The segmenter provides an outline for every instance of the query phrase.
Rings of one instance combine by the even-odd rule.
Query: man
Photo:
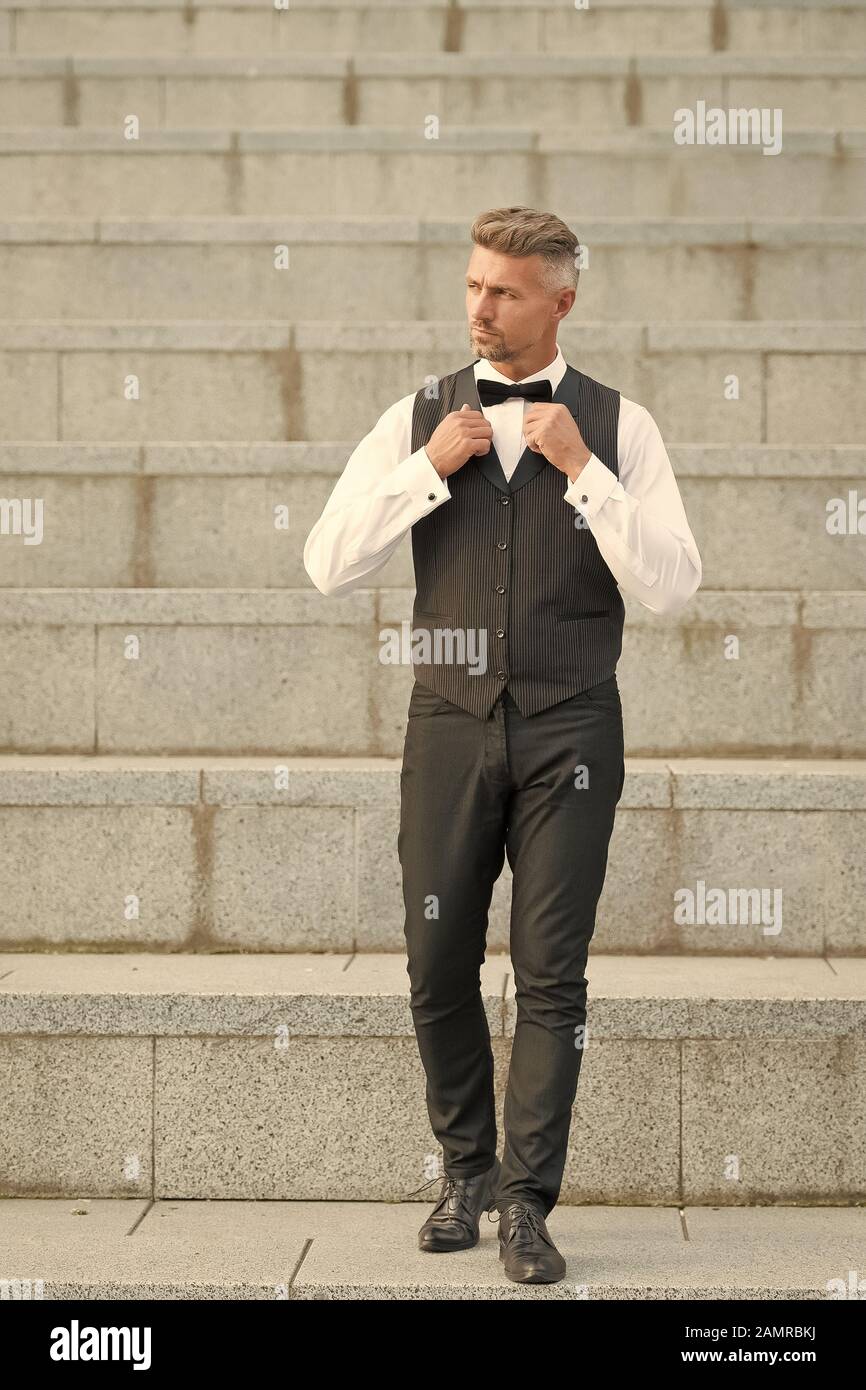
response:
[[[558,217],[515,206],[477,217],[466,279],[466,308],[474,363],[391,405],[357,447],[305,545],[304,566],[323,594],[345,593],[379,570],[411,527],[416,586],[413,629],[421,634],[403,754],[399,835],[411,1004],[431,1126],[443,1150],[445,1176],[439,1198],[418,1236],[422,1251],[457,1250],[477,1243],[481,1211],[499,1211],[499,1253],[509,1278],[521,1283],[561,1280],[566,1266],[545,1225],[560,1192],[586,1022],[586,962],[624,775],[622,714],[615,670],[621,648],[624,608],[619,586],[657,614],[681,609],[701,583],[701,563],[659,429],[645,409],[566,364],[555,339],[576,298],[578,240]],[[492,1049],[480,989],[489,903],[506,854],[513,873],[510,935],[517,1013],[504,1110],[504,1150],[501,1165],[496,1155]]]

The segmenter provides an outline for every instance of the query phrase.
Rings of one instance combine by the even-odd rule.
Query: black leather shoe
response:
[[[418,1243],[421,1251],[434,1252],[453,1251],[472,1247],[478,1243],[481,1212],[496,1210],[496,1194],[501,1168],[498,1156],[486,1172],[464,1178],[444,1176],[440,1196],[429,1217],[419,1230]]]
[[[506,1275],[515,1282],[530,1283],[552,1283],[562,1279],[566,1270],[566,1262],[554,1244],[547,1230],[543,1215],[537,1208],[520,1202],[511,1203],[499,1216],[499,1258],[504,1262]]]

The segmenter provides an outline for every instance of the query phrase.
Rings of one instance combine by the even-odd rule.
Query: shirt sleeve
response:
[[[325,595],[348,592],[383,567],[412,525],[451,497],[450,491],[432,464],[424,448],[410,453],[413,395],[406,396],[389,408],[353,451],[321,515],[309,533],[304,548],[304,567],[318,590]]]
[[[621,396],[618,435],[619,480],[594,453],[563,497],[580,513],[597,542],[601,554],[622,590],[638,599],[649,610],[659,614],[674,613],[683,607],[697,590],[702,579],[702,562],[687,519],[670,460],[655,420],[645,408]]]

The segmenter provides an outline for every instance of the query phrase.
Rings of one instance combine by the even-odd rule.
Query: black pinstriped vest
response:
[[[625,604],[586,522],[562,496],[569,484],[566,475],[527,447],[508,481],[493,446],[485,457],[474,457],[446,479],[451,497],[411,527],[416,594],[413,612],[413,667],[416,680],[475,716],[486,719],[506,686],[524,716],[530,716],[613,675],[621,651]],[[589,448],[618,477],[617,438],[620,394],[568,366],[552,400],[569,407]],[[480,411],[473,363],[415,394],[411,451],[425,446],[442,417],[465,404]]]

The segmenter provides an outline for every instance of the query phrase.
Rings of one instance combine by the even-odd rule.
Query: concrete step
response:
[[[398,854],[400,758],[252,758],[8,755],[0,759],[0,940],[5,950],[202,952],[402,952],[404,912]],[[862,903],[866,897],[866,761],[628,759],[592,951],[765,957],[812,956],[866,956]],[[507,859],[493,892],[487,938],[490,951],[508,950],[512,875]]]
[[[409,218],[310,218],[288,217],[106,221],[29,218],[0,222],[0,291],[5,319],[206,319],[331,318],[446,320],[463,312],[462,286],[468,257],[467,221],[425,221]],[[866,221],[841,219],[789,220],[593,220],[576,213],[563,217],[579,234],[584,255],[575,317],[614,322],[624,314],[672,321],[789,319],[848,320],[855,304],[866,302]],[[275,271],[276,246],[288,248],[288,274]]]
[[[0,407],[5,440],[148,442],[170,440],[270,441],[360,438],[394,400],[472,359],[465,322],[274,321],[247,323],[228,321],[166,321],[134,324],[47,320],[0,324]],[[866,431],[866,323],[840,322],[566,323],[558,338],[566,358],[590,375],[649,407],[666,439],[709,442],[818,445],[861,444]]]
[[[138,140],[127,139],[119,125],[106,129],[0,130],[0,176],[4,192],[3,216],[176,216],[179,207],[187,215],[278,215],[301,208],[309,215],[403,215],[409,208],[415,217],[471,217],[481,208],[519,202],[541,207],[571,207],[579,187],[583,217],[862,217],[866,212],[866,129],[786,130],[782,152],[767,157],[760,146],[676,145],[671,126],[604,132],[563,129],[540,133],[527,125],[513,129],[447,125],[431,140],[422,127],[333,127],[285,129],[144,131]]]
[[[424,1102],[424,1078],[411,1021],[405,957],[71,955],[0,955],[0,1049],[5,1083],[0,1101],[5,1140],[0,1195],[231,1199],[402,1201],[430,1176],[436,1153]],[[590,956],[590,1020],[560,1201],[745,1205],[759,1201],[850,1204],[866,1195],[866,961]],[[508,959],[489,957],[482,969],[482,993],[491,1034],[499,1118],[517,1010]]]
[[[77,1200],[16,1198],[0,1202],[0,1262],[19,1279],[10,1297],[88,1300],[437,1300],[817,1300],[858,1297],[856,1270],[861,1270],[866,1221],[864,1209],[791,1206],[713,1207],[557,1206],[547,1220],[548,1230],[568,1263],[564,1281],[553,1285],[519,1286],[508,1280],[499,1261],[496,1223],[483,1216],[478,1246],[439,1260],[417,1250],[417,1232],[438,1190],[430,1186],[427,1203],[243,1201],[117,1200],[75,1196]]]
[[[412,673],[410,646],[413,596],[410,590],[363,590],[326,598],[312,590],[4,590],[0,596],[0,699],[4,711],[3,752],[396,756],[401,752]],[[628,598],[624,651],[618,669],[625,713],[626,751],[632,755],[837,757],[866,755],[863,709],[866,704],[866,595],[862,592],[700,592],[679,613],[659,616]],[[339,681],[339,704],[321,697]]]
[[[313,588],[303,564],[303,546],[355,445],[346,443],[100,444],[0,443],[0,495],[11,504],[0,554],[0,588]],[[704,588],[741,590],[778,588],[855,591],[866,588],[862,533],[866,498],[866,449],[858,446],[667,445],[702,561]],[[414,587],[410,540],[407,536],[382,569],[368,578],[369,589]],[[41,540],[34,509],[28,531],[25,503],[42,502]],[[286,525],[277,530],[278,509],[285,509]]]
[[[54,0],[50,9],[43,0],[0,0],[0,50],[25,54],[217,54],[443,52],[489,53],[501,47],[505,34],[513,51],[580,54],[752,52],[777,53],[857,52],[866,46],[866,14],[854,0],[785,0],[755,5],[752,0],[670,0],[666,3],[641,3],[637,0],[596,0],[580,12],[553,0],[517,4],[487,0],[423,0],[419,3],[402,0],[295,0],[282,11],[205,1],[165,0],[155,9],[142,2],[119,8],[112,1],[75,4]]]
[[[57,126],[121,128],[131,108],[148,130],[341,126],[426,127],[434,117],[451,126],[514,126],[516,112],[525,112],[533,128],[556,131],[564,126],[601,131],[644,126],[672,127],[681,108],[712,107],[782,111],[786,128],[860,125],[866,105],[866,61],[857,55],[812,53],[807,55],[728,54],[611,56],[509,52],[393,54],[271,54],[262,49],[257,56],[0,57],[0,125],[37,128]]]

